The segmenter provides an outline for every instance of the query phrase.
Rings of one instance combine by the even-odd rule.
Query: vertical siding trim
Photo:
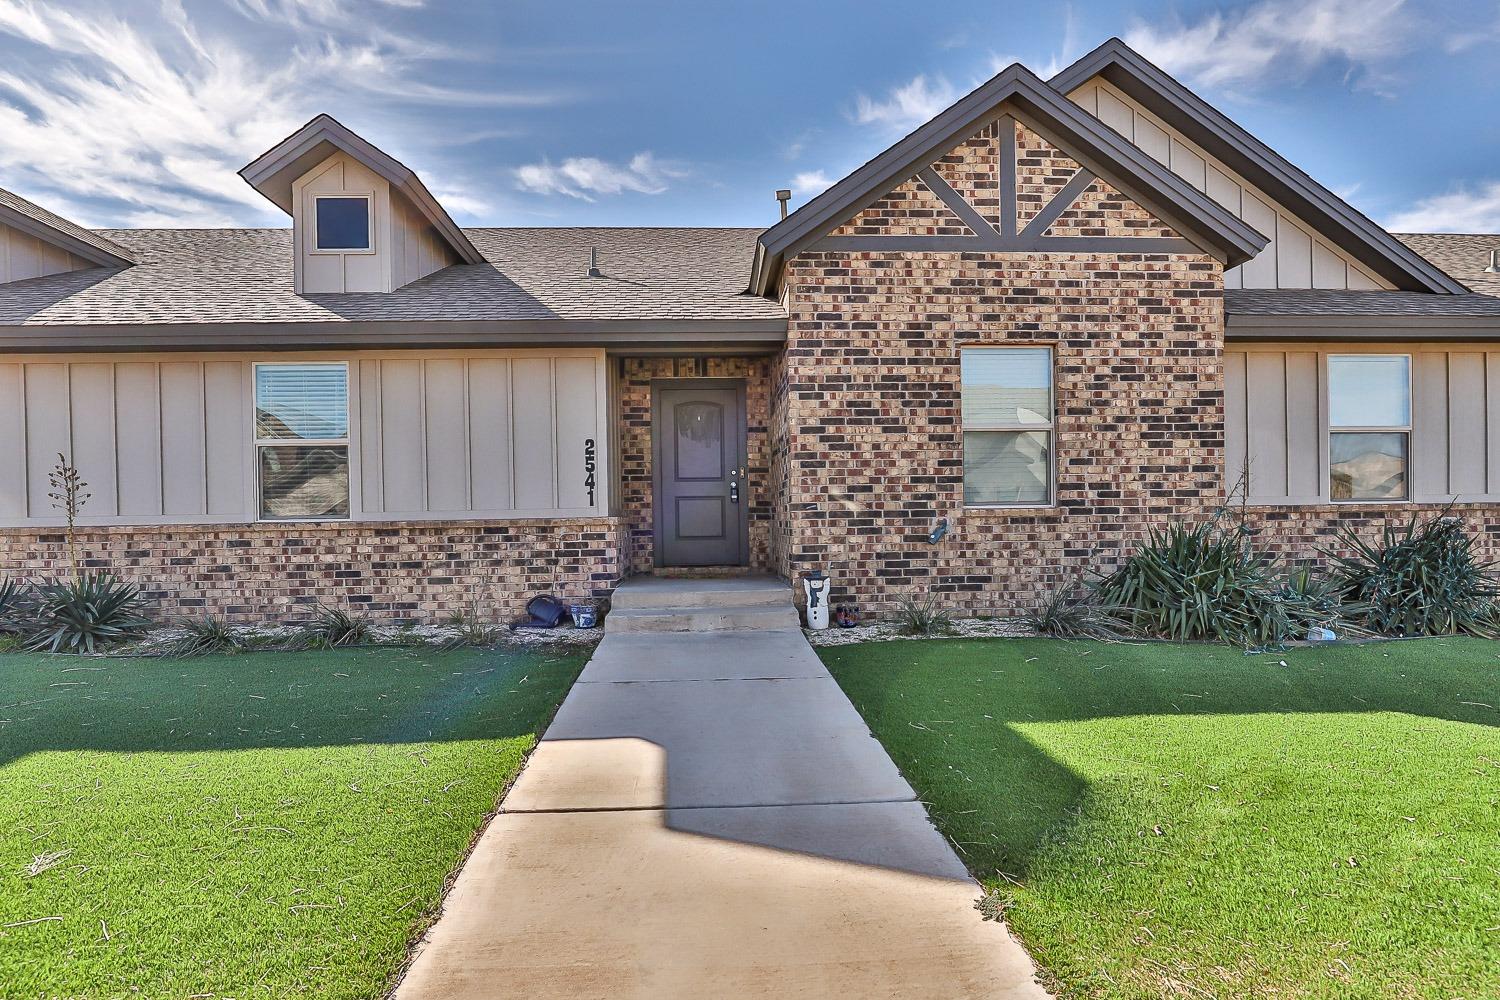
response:
[[[159,502],[159,515],[165,517],[167,492],[165,478],[165,466],[164,417],[161,366],[160,361],[152,364],[155,387],[155,405],[156,451],[158,456],[157,471]]]
[[[18,384],[21,409],[21,453],[22,463],[21,472],[23,492],[23,513],[28,519],[36,516],[32,509],[31,503],[29,425],[29,413],[28,382],[27,375],[28,365],[22,361],[18,366]]]
[[[210,511],[209,485],[212,459],[209,450],[209,412],[206,387],[207,367],[206,363],[200,361],[197,366],[200,409],[203,423],[202,446],[202,463],[203,473],[200,483],[201,512],[206,516]]]
[[[470,512],[474,510],[473,490],[472,416],[470,412],[471,400],[470,375],[470,357],[463,357],[462,362],[463,399],[462,404],[465,460],[463,466],[465,485],[465,509]]]
[[[555,509],[560,505],[560,480],[562,476],[560,446],[560,424],[558,415],[559,399],[557,371],[557,359],[551,356],[548,360],[550,387],[551,385],[549,406],[551,429],[552,472],[551,481],[551,506]]]
[[[513,511],[517,505],[516,501],[515,420],[515,400],[514,359],[506,358],[505,363],[505,379],[507,386],[506,401],[508,425],[507,442],[507,451],[509,466],[508,484],[509,496],[509,509]]]
[[[419,439],[421,444],[421,465],[423,472],[422,492],[423,496],[423,512],[430,512],[432,508],[430,493],[431,474],[428,441],[428,420],[427,375],[429,360],[424,358],[418,361]]]

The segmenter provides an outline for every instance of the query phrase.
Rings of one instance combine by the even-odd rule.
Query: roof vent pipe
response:
[[[1485,270],[1486,273],[1500,273],[1500,249],[1492,249],[1490,253],[1490,264]]]
[[[776,198],[779,203],[780,209],[780,218],[785,219],[788,214],[788,204],[792,194],[791,190],[787,189],[778,189],[775,193]]]
[[[587,273],[589,277],[602,277],[602,272],[598,265],[598,254],[597,247],[590,246],[590,264]]]

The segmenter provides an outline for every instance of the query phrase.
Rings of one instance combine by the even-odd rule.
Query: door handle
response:
[[[731,503],[738,504],[739,500],[738,484],[736,480],[731,479],[729,486],[730,486],[730,494],[729,498]]]

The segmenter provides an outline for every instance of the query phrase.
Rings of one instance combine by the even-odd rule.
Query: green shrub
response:
[[[343,609],[319,605],[316,610],[313,624],[307,630],[307,645],[331,648],[368,644],[374,636],[372,623],[366,616],[349,612]]]
[[[21,581],[7,578],[0,580],[0,636],[14,636],[24,632],[27,624],[35,612],[35,595],[31,588]]]
[[[1017,616],[1020,623],[1040,635],[1064,639],[1087,639],[1108,641],[1119,640],[1131,625],[1113,609],[1102,603],[1097,594],[1089,591],[1072,591],[1060,588],[1042,596]]]
[[[1496,604],[1500,588],[1490,571],[1495,564],[1478,560],[1473,550],[1473,540],[1459,520],[1444,513],[1424,521],[1414,515],[1404,527],[1386,525],[1376,543],[1365,541],[1351,527],[1340,531],[1340,541],[1352,554],[1325,552],[1333,562],[1335,579],[1345,599],[1356,602],[1361,623],[1378,634],[1413,636],[1464,633],[1493,637],[1500,633]]]
[[[149,627],[138,588],[105,572],[83,573],[68,580],[44,582],[34,587],[36,606],[31,619],[26,625],[26,644],[28,649],[58,653],[93,653],[144,634]]]
[[[247,644],[222,616],[206,615],[201,618],[185,619],[176,623],[178,633],[161,649],[164,655],[180,657],[214,654],[237,653],[247,648]]]
[[[1151,528],[1144,546],[1097,586],[1097,597],[1140,633],[1179,641],[1214,640],[1249,648],[1264,648],[1304,637],[1311,626],[1344,627],[1342,615],[1326,601],[1281,580],[1271,562],[1253,551],[1252,534],[1241,525],[1227,526],[1216,516],[1196,525],[1175,523],[1165,529]]]
[[[928,593],[924,598],[915,594],[902,597],[898,600],[897,617],[902,633],[909,635],[930,635],[947,633],[952,630],[951,613],[941,608],[937,594]]]

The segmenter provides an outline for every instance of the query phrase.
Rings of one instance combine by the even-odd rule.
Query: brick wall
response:
[[[838,600],[855,600],[871,613],[888,612],[902,594],[930,591],[952,595],[948,603],[965,610],[1001,612],[1105,564],[1144,532],[1145,525],[1212,507],[1222,495],[1222,275],[1216,262],[1195,256],[1141,255],[1100,260],[1078,255],[826,253],[806,253],[793,260],[788,278],[795,283],[787,354],[790,439],[787,514],[791,535],[788,570],[825,569],[837,578]],[[1044,509],[963,509],[958,350],[965,345],[1048,344],[1055,350],[1057,505]],[[935,547],[926,541],[936,517],[950,518],[950,533]]]
[[[1223,494],[1222,272],[1219,263],[1197,254],[819,252],[802,253],[788,263],[789,337],[785,360],[788,434],[785,509],[788,573],[823,567],[836,578],[836,600],[857,602],[869,613],[887,613],[904,594],[937,592],[962,611],[1002,612],[1114,561],[1154,524],[1216,507]],[[1055,354],[1057,493],[1052,507],[964,509],[958,351],[980,345],[1051,345]],[[1172,231],[1104,182],[1097,180],[1051,231],[1065,235],[1170,236]],[[940,233],[949,223],[916,182],[909,182],[847,223],[841,235]],[[1030,218],[1065,184],[1078,165],[1023,128],[1017,128],[1018,214]],[[993,182],[999,152],[993,126],[941,160],[936,169],[987,216],[999,211]],[[935,546],[926,537],[939,516],[950,520],[949,535]]]
[[[619,386],[620,451],[618,458],[621,485],[620,508],[627,548],[623,562],[628,574],[652,573],[655,559],[653,481],[651,380],[695,377],[745,379],[747,384],[747,481],[743,495],[748,505],[750,556],[751,567],[765,569],[771,565],[770,546],[772,508],[770,478],[770,357],[697,357],[623,358]]]
[[[595,518],[482,522],[312,523],[294,525],[239,525],[81,528],[80,556],[88,567],[106,569],[142,587],[159,615],[220,613],[242,621],[281,621],[305,618],[314,604],[350,605],[382,618],[436,619],[477,602],[484,617],[501,620],[519,615],[527,598],[542,591],[567,598],[606,597],[619,577],[619,519]],[[6,530],[0,533],[0,572],[32,578],[67,574],[65,536],[55,528]]]

